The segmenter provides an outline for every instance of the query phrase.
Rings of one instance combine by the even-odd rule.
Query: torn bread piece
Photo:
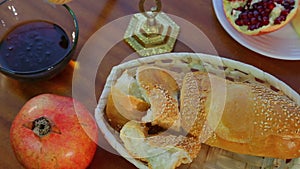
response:
[[[131,120],[140,120],[146,115],[146,111],[149,109],[150,105],[141,98],[138,87],[137,86],[136,81],[133,77],[128,71],[124,71],[116,82],[111,88],[108,98],[105,112],[109,122],[112,127],[118,131],[121,129],[124,124]]]
[[[123,142],[125,147],[130,154],[135,158],[140,160],[146,162],[149,168],[154,169],[174,169],[182,164],[186,164],[191,163],[194,158],[196,157],[200,150],[201,144],[199,140],[192,137],[179,136],[171,135],[161,135],[148,137],[147,128],[141,124],[135,121],[130,121],[124,125],[120,132],[120,137]]]
[[[179,87],[176,80],[172,77],[170,73],[161,68],[153,67],[146,66],[144,67],[139,67],[137,70],[137,74],[136,76],[138,85],[139,85],[143,97],[151,106],[146,115],[143,119],[144,122],[151,122],[152,125],[157,125],[167,129],[171,128],[178,131],[180,130],[180,125],[179,100],[178,101],[179,93]]]

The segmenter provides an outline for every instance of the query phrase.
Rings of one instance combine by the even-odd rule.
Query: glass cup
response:
[[[52,4],[43,0],[0,0],[0,72],[10,77],[23,80],[44,79],[48,79],[53,77],[64,69],[71,59],[77,44],[79,31],[77,19],[74,13],[68,5],[58,5]]]

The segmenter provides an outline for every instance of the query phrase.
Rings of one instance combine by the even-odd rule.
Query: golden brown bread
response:
[[[205,125],[207,118],[207,114],[205,110],[205,104],[204,104],[208,94],[209,90],[209,79],[207,78],[201,78],[201,76],[195,76],[194,73],[187,73],[183,81],[183,85],[181,90],[180,99],[181,126],[183,130],[195,137],[199,137],[201,135],[203,139],[203,137],[204,131],[202,130]]]
[[[234,152],[259,156],[264,156],[278,158],[295,158],[300,156],[300,107],[294,102],[286,96],[271,89],[262,84],[252,81],[246,83],[242,83],[227,81],[225,87],[226,91],[225,104],[222,103],[222,99],[218,100],[210,99],[215,95],[211,91],[210,83],[211,79],[215,79],[215,83],[223,84],[223,79],[212,75],[209,76],[205,73],[195,72],[197,73],[188,73],[184,79],[182,91],[182,96],[193,91],[191,86],[196,87],[201,95],[201,97],[197,96],[183,97],[181,99],[182,120],[183,128],[187,127],[183,125],[189,122],[187,116],[197,117],[196,123],[191,127],[190,134],[200,138],[204,137],[207,144]],[[184,102],[196,101],[200,108],[197,109],[197,113],[193,112],[185,111],[185,107],[190,105]],[[214,111],[210,111],[212,105],[216,109],[223,110],[220,118],[208,118],[215,116],[208,113],[217,113]],[[222,91],[225,85],[214,85]],[[197,79],[197,83],[191,84],[190,79]],[[204,130],[206,135],[202,136],[200,131]]]
[[[179,87],[182,83],[183,78],[182,74],[156,67],[144,66],[135,71],[129,70],[124,71],[117,81],[111,88],[107,103],[105,114],[111,126],[118,131],[121,129],[124,124],[131,120],[134,120],[146,122],[150,122],[154,125],[159,125],[167,129],[173,126],[173,128],[178,130],[179,126],[179,118],[178,101]],[[143,94],[145,101],[142,98],[141,91]],[[151,103],[151,110],[150,108]]]
[[[107,118],[108,123],[109,121],[110,126],[114,128],[115,130],[120,131],[124,124],[125,125],[129,120],[123,116],[122,115],[115,107],[114,104],[111,93],[110,93],[108,97],[105,113],[105,114]]]
[[[143,67],[139,67],[137,71],[137,75],[136,77],[144,98],[151,106],[150,110],[147,112],[147,116],[144,117],[144,121],[150,122],[154,125],[158,125],[166,129],[173,128],[176,130],[178,130],[180,126],[179,122],[180,118],[179,108],[178,107],[178,103],[179,87],[176,80],[166,71],[156,67],[152,67],[147,66]]]
[[[141,120],[141,118],[147,113],[145,113],[149,107],[149,105],[145,102],[133,96],[129,96],[125,95],[128,97],[126,100],[121,100],[123,96],[119,97],[116,97],[120,99],[113,99],[112,94],[116,91],[114,91],[109,94],[108,98],[107,103],[105,114],[107,118],[109,123],[115,130],[120,131],[124,124],[131,120]],[[127,105],[128,109],[133,111],[129,113],[126,109],[122,109],[121,113],[117,107],[116,109],[116,105],[120,105],[114,103],[121,101],[119,102],[126,101],[131,103]],[[121,95],[123,95],[124,96],[123,92]]]
[[[145,116],[146,112],[148,109],[150,105],[143,100],[132,94],[136,92],[137,91],[131,91],[135,83],[134,79],[133,78],[129,76],[127,71],[124,71],[119,80],[111,87],[110,93],[108,97],[106,109],[105,113],[108,120],[108,121],[113,128],[118,131],[122,128],[124,124],[131,120],[141,120],[143,116]]]
[[[110,124],[117,124],[120,128],[120,136],[128,152],[134,157],[147,163],[150,168],[174,168],[181,164],[188,163],[197,156],[202,143],[217,147],[237,153],[286,159],[300,157],[300,107],[295,102],[279,91],[274,91],[269,87],[254,80],[245,82],[235,82],[204,72],[192,72],[185,74],[184,79],[180,76],[174,76],[170,71],[160,68],[147,66],[143,66],[132,72],[126,75],[126,70],[117,82],[111,89],[111,94],[115,93],[117,104],[112,101],[112,96],[107,100],[106,114],[110,114],[107,110],[112,110],[113,114],[110,119]],[[165,129],[174,129],[174,125],[177,132],[167,132],[160,130],[153,135],[148,133],[149,127],[149,121],[152,126],[159,126]],[[140,110],[138,104],[143,103],[149,106],[143,106],[143,111],[147,111],[147,113],[137,115],[131,114],[131,110]],[[124,113],[134,115],[131,120],[117,116]],[[134,91],[128,92],[123,89],[119,90],[124,87]],[[179,133],[178,127],[185,131],[184,133]],[[124,95],[121,97],[117,97],[119,92]],[[133,99],[132,104],[125,104],[129,101]],[[129,80],[124,80],[124,76]],[[118,111],[115,107],[119,107]]]

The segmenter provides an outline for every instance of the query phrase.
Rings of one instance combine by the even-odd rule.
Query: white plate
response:
[[[233,28],[230,24],[226,18],[222,5],[222,0],[212,0],[214,9],[217,17],[220,23],[230,36],[242,45],[253,51],[269,57],[274,58],[286,60],[300,60],[300,39],[295,32],[290,24],[288,24],[284,27],[274,32],[268,34],[256,36],[251,36],[240,33]]]

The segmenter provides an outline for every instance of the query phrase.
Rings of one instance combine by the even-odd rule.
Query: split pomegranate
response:
[[[295,16],[298,6],[298,0],[223,0],[223,8],[226,16],[229,21],[234,28],[240,32],[245,34],[252,35],[258,35],[267,33],[272,32],[281,28],[285,25]]]
[[[41,168],[46,169],[69,169],[73,168],[84,169],[88,166],[92,159],[96,150],[97,145],[98,133],[97,125],[88,110],[80,103],[71,98],[52,94],[42,94],[30,99],[22,108],[13,121],[10,132],[10,138],[12,147],[17,158],[24,167],[30,169],[37,169]]]

